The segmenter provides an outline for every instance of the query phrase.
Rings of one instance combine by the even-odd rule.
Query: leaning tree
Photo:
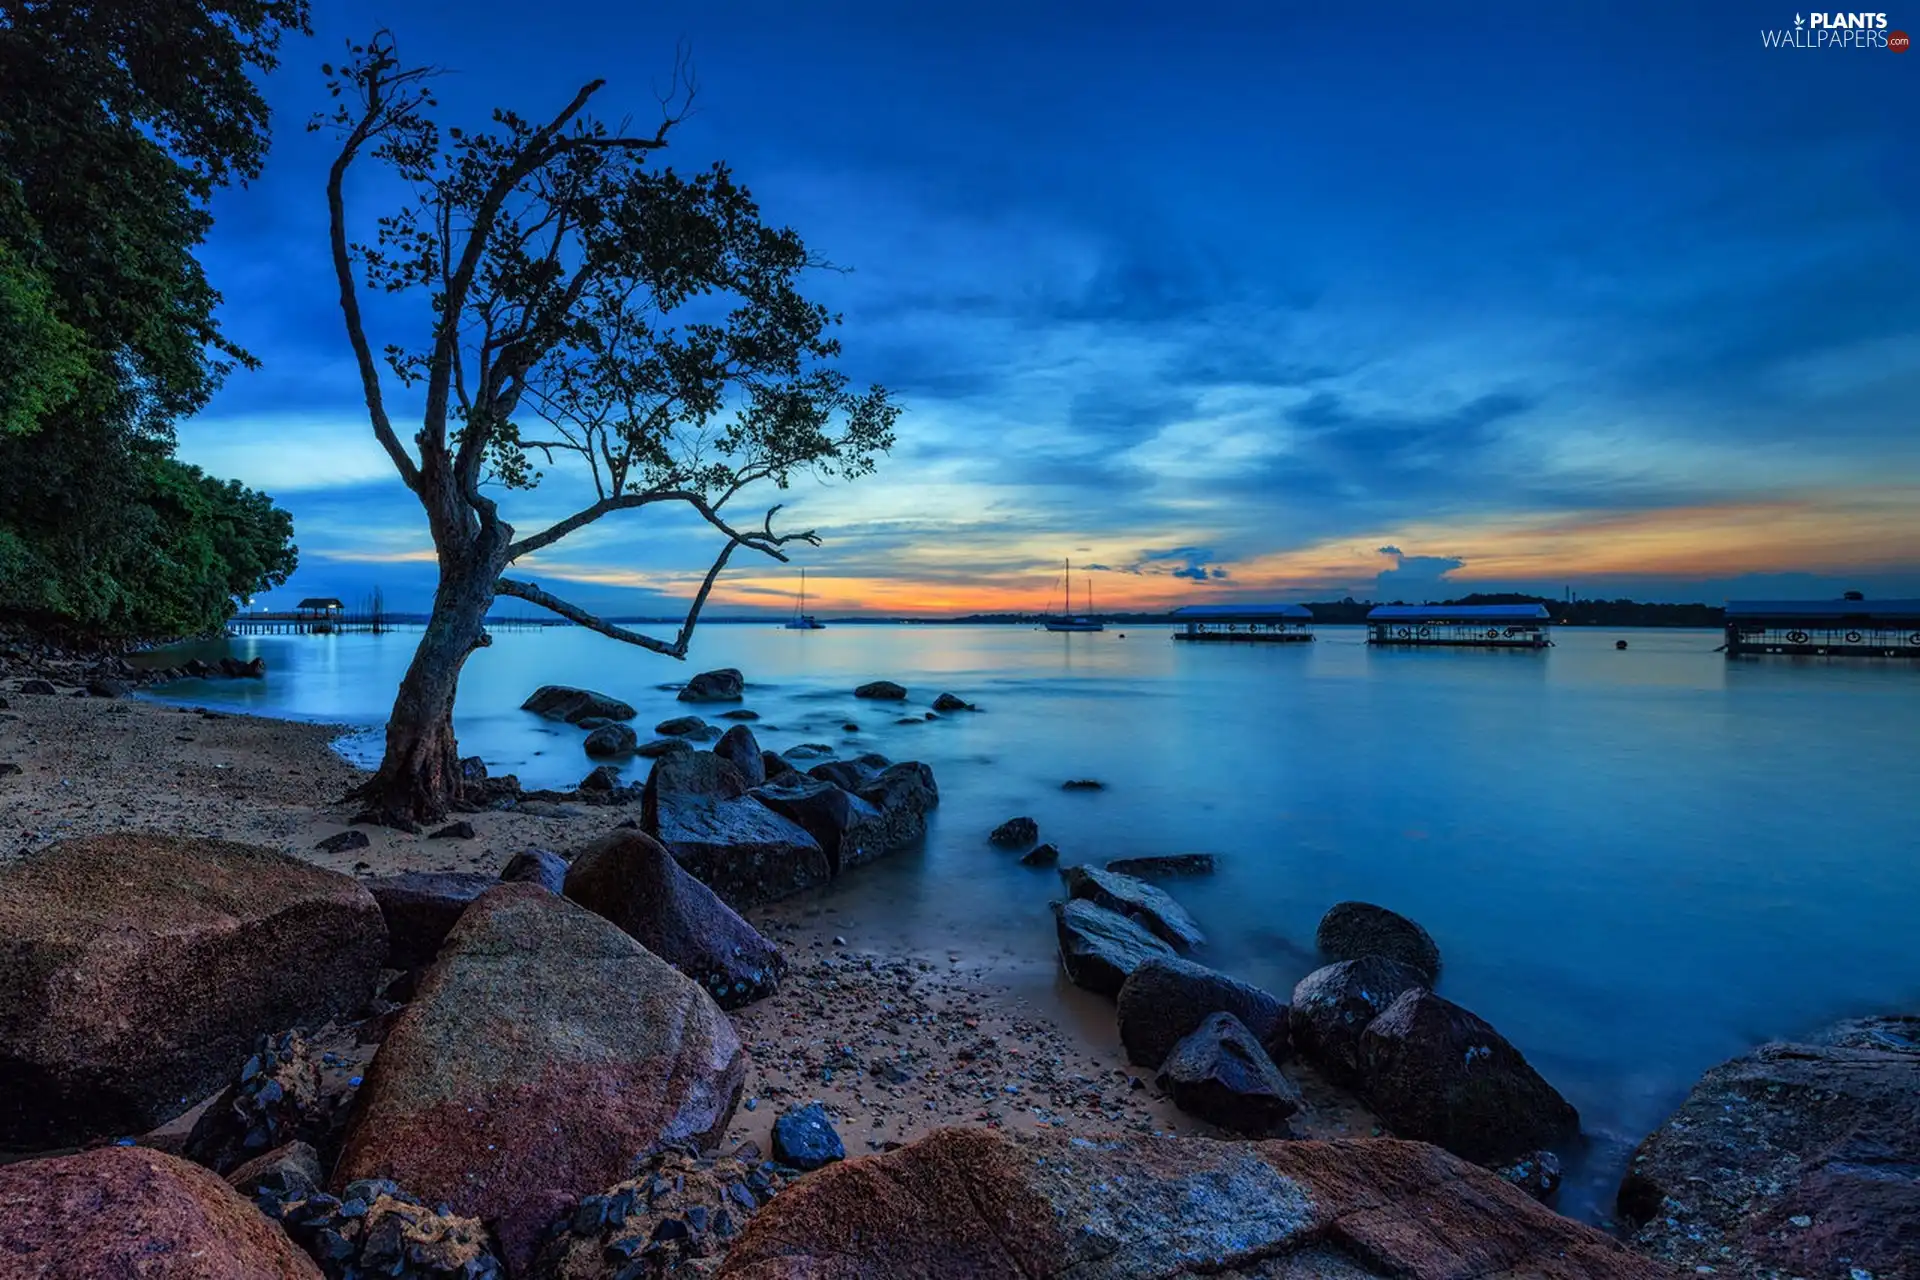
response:
[[[604,123],[586,110],[604,82],[590,81],[544,123],[499,109],[479,132],[435,125],[432,68],[403,64],[385,31],[326,71],[337,106],[311,126],[336,128],[343,141],[328,178],[331,245],[343,313],[375,435],[424,509],[440,568],[431,616],[391,709],[382,764],[360,797],[387,821],[429,820],[445,813],[460,788],[452,714],[458,677],[468,655],[489,643],[484,618],[497,595],[516,596],[614,639],[683,659],[703,605],[738,547],[785,561],[784,544],[819,541],[813,532],[775,533],[772,507],[757,526],[732,522],[727,505],[753,485],[785,487],[796,472],[857,477],[890,447],[897,410],[881,387],[856,392],[836,367],[838,317],[802,294],[803,277],[821,266],[791,229],[772,228],[723,164],[685,176],[657,162],[693,100],[693,80],[682,55],[651,135]],[[718,551],[671,641],[617,626],[507,569],[608,516],[663,504],[691,509],[717,532]],[[533,487],[555,462],[571,464],[593,489],[578,511],[523,535],[498,510],[505,492]],[[413,194],[380,218],[371,243],[350,243],[345,193],[349,171],[365,157],[396,174]],[[360,301],[361,280],[370,289],[425,297],[429,321],[422,346],[387,345],[377,358]],[[410,448],[389,415],[381,365],[425,402]]]

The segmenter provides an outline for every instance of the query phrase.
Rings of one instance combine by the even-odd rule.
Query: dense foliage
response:
[[[194,255],[211,224],[205,202],[220,184],[257,175],[268,143],[267,109],[251,77],[274,66],[282,32],[307,28],[307,0],[0,0],[0,353],[0,613],[77,637],[108,639],[205,629],[229,616],[232,599],[283,580],[292,565],[289,519],[265,498],[170,461],[173,422],[203,407],[228,369],[251,359],[220,332],[213,315],[219,299]]]

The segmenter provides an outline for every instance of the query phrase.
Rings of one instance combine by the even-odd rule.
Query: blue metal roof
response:
[[[1852,618],[1912,620],[1920,618],[1920,599],[1873,600],[1729,601],[1725,607],[1727,618]]]
[[[1300,604],[1254,604],[1187,606],[1173,610],[1170,616],[1182,620],[1251,621],[1264,621],[1281,619],[1294,620],[1311,620],[1313,616],[1310,610]]]
[[[1367,614],[1368,621],[1420,621],[1424,622],[1545,620],[1550,616],[1546,608],[1538,604],[1512,604],[1507,605],[1451,606],[1377,606]]]

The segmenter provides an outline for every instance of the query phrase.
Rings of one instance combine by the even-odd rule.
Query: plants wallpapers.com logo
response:
[[[1891,28],[1887,14],[1878,12],[1817,12],[1809,14],[1795,13],[1792,26],[1761,30],[1762,45],[1767,48],[1825,50],[1844,49],[1907,52],[1912,44],[1906,31]]]

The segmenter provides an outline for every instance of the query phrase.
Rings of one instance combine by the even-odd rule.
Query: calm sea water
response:
[[[1920,666],[1849,661],[1723,659],[1715,632],[1561,630],[1549,653],[1369,651],[1358,629],[1327,628],[1308,646],[1184,646],[1155,627],[1070,636],[1017,627],[844,626],[807,634],[758,625],[708,625],[686,667],[573,629],[503,633],[466,668],[456,721],[463,748],[531,785],[569,785],[588,771],[580,734],[516,709],[539,683],[591,685],[634,703],[643,727],[688,709],[659,685],[714,666],[742,668],[765,747],[812,741],[931,762],[944,797],[925,847],[852,875],[833,895],[863,944],[991,952],[1060,1008],[1086,1017],[1086,1003],[1055,987],[1048,902],[1059,883],[984,841],[1001,819],[1029,813],[1070,862],[1201,849],[1221,855],[1218,875],[1170,885],[1213,936],[1207,960],[1283,994],[1312,967],[1313,926],[1328,904],[1350,897],[1382,902],[1423,922],[1444,951],[1441,992],[1490,1019],[1580,1108],[1591,1146],[1575,1158],[1561,1206],[1574,1214],[1603,1214],[1632,1145],[1668,1113],[1702,1070],[1769,1037],[1798,1035],[1839,1017],[1920,1007],[1920,949],[1913,945],[1920,862],[1912,779],[1920,725]],[[233,652],[267,657],[268,680],[177,684],[168,696],[275,715],[379,726],[417,636],[237,639]],[[898,709],[854,700],[853,686],[878,677],[906,684],[916,716],[944,689],[981,704],[984,713],[897,726]],[[1064,779],[1103,779],[1104,793],[1061,792]]]

